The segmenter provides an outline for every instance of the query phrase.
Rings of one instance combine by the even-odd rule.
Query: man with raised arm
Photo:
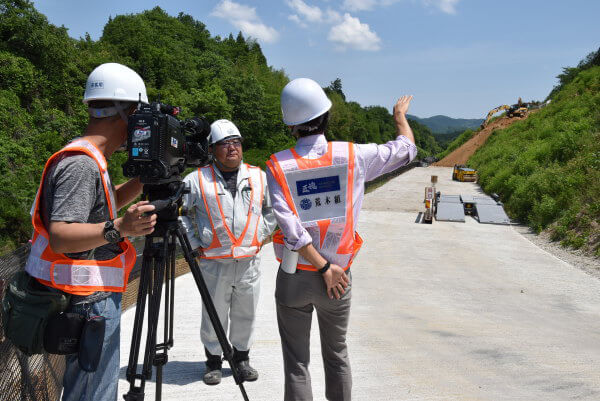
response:
[[[283,351],[286,401],[308,401],[313,399],[308,365],[312,311],[316,308],[324,363],[327,399],[333,401],[346,401],[351,399],[352,380],[346,341],[352,282],[350,267],[363,242],[355,230],[364,195],[364,183],[407,164],[416,157],[417,149],[406,115],[412,96],[402,96],[395,105],[393,114],[397,131],[397,138],[384,144],[355,144],[347,142],[328,142],[325,136],[331,103],[320,86],[312,79],[300,78],[289,82],[281,93],[283,120],[297,139],[296,147],[273,154],[267,164],[267,177],[273,208],[280,230],[275,233],[273,241],[276,257],[281,263],[276,282],[276,301],[278,322]]]

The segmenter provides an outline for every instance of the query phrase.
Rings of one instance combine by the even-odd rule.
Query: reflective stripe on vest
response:
[[[96,163],[100,172],[110,217],[113,220],[117,215],[117,211],[115,199],[107,169],[107,164],[103,154],[91,143],[83,138],[72,142],[50,157],[45,166],[40,184],[32,210],[32,222],[34,229],[31,251],[26,264],[25,270],[45,285],[77,295],[89,295],[96,291],[124,292],[126,288],[129,274],[136,260],[136,251],[128,239],[118,244],[123,251],[111,260],[84,260],[72,259],[63,254],[54,253],[49,244],[48,230],[44,226],[40,211],[43,186],[48,168],[57,157],[66,152],[81,152],[92,158]]]
[[[259,222],[262,212],[262,207],[264,195],[262,174],[260,168],[245,164],[240,168],[247,168],[249,175],[249,181],[251,189],[250,201],[245,228],[237,239],[227,224],[225,215],[218,195],[216,174],[212,165],[204,167],[198,169],[199,186],[202,192],[202,196],[212,228],[213,236],[211,245],[203,250],[201,258],[209,259],[252,257],[259,252],[261,245],[257,238]]]
[[[363,242],[353,228],[354,147],[352,143],[344,142],[328,142],[328,152],[316,159],[301,158],[294,149],[285,150],[272,155],[267,165],[282,189],[288,206],[300,220],[302,225],[312,237],[314,248],[328,261],[348,269]],[[274,234],[273,242],[276,258],[281,261],[284,246],[283,233],[279,230]],[[306,270],[317,270],[299,255],[298,268]],[[314,177],[313,181],[305,178],[310,176]],[[339,208],[340,202],[345,208]],[[307,209],[315,212],[306,213]]]

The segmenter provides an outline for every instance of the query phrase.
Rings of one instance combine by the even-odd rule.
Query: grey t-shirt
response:
[[[221,171],[221,175],[222,174],[225,181],[226,190],[227,188],[231,193],[234,199],[235,198],[237,191],[237,178],[239,169],[232,172],[225,172]]]
[[[49,221],[57,221],[81,223],[100,223],[109,220],[110,216],[101,176],[98,166],[94,160],[86,154],[70,152],[61,154],[49,167],[44,182],[41,198],[41,214],[45,227],[49,227]],[[113,258],[122,252],[118,244],[107,244],[90,251],[66,254],[69,258],[76,259],[108,260]],[[97,292],[88,296],[72,296],[72,303],[94,302],[109,297],[110,292]]]

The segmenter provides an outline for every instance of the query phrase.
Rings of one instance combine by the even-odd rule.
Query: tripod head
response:
[[[153,237],[162,237],[170,229],[174,229],[177,225],[178,220],[183,202],[183,195],[190,192],[189,188],[180,180],[175,180],[171,182],[160,184],[145,184],[143,188],[143,193],[144,199],[149,200],[151,205],[155,205],[155,209],[152,213],[157,213],[157,223],[153,232],[148,236]]]

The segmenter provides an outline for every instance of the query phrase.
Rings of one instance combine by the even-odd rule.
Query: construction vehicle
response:
[[[456,181],[465,182],[476,182],[478,177],[477,178],[478,171],[461,164],[455,164],[453,168],[452,176],[452,180]]]
[[[521,98],[519,98],[517,103],[512,105],[501,105],[489,111],[484,122],[480,125],[482,129],[486,127],[489,122],[496,113],[500,111],[506,111],[506,116],[510,118],[517,117],[522,117],[526,115],[529,108],[529,104],[522,102]]]

